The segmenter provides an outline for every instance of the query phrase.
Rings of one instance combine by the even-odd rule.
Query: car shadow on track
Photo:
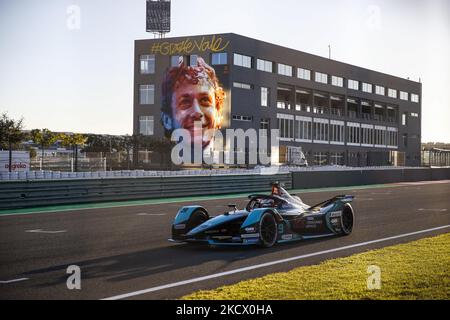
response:
[[[177,276],[184,273],[190,278],[235,269],[249,264],[238,264],[255,258],[260,258],[256,263],[253,259],[252,264],[264,263],[275,260],[272,254],[294,249],[301,249],[309,247],[313,243],[315,244],[331,240],[325,237],[324,239],[308,240],[298,242],[279,244],[272,248],[265,249],[253,246],[243,247],[212,247],[194,244],[179,244],[130,253],[95,259],[69,262],[70,263],[30,271],[22,274],[27,277],[43,278],[47,280],[34,286],[39,287],[48,287],[65,283],[67,279],[66,268],[71,265],[76,265],[80,267],[83,281],[102,278],[107,282],[120,282],[142,278],[154,277],[156,285],[160,285],[157,280],[163,276],[170,277],[170,273],[176,271]],[[295,254],[302,254],[297,250]]]

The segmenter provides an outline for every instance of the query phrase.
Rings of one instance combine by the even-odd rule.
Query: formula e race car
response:
[[[298,196],[291,196],[279,183],[273,183],[271,195],[254,194],[249,196],[249,201],[244,210],[240,210],[234,205],[228,205],[230,211],[212,218],[202,206],[186,206],[179,210],[172,224],[172,242],[205,243],[212,245],[258,245],[264,247],[271,247],[276,243],[290,242],[304,239],[315,238],[337,235],[349,235],[352,231],[354,223],[354,211],[350,203],[353,201],[354,197],[350,195],[341,195],[312,206],[305,205]]]

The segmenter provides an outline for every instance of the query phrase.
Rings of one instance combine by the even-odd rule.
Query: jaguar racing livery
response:
[[[240,210],[234,205],[229,205],[230,211],[214,217],[209,214],[205,208],[196,205],[183,207],[178,212],[172,224],[172,242],[205,243],[212,245],[258,245],[264,247],[270,247],[277,243],[289,242],[306,239],[340,235],[348,235],[352,232],[354,223],[354,211],[350,203],[353,201],[354,197],[349,195],[341,195],[312,206],[307,205],[297,196],[292,196],[281,186],[277,183],[273,183],[271,195],[255,194],[249,196],[249,201],[244,209]]]

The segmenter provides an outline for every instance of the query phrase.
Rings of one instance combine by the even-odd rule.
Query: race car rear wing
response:
[[[336,196],[331,199],[324,201],[308,208],[308,210],[310,210],[327,206],[337,201],[339,201],[345,203],[349,203],[353,201],[355,197],[352,195],[338,195],[340,196]]]

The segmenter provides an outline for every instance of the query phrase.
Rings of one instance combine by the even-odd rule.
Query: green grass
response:
[[[181,299],[193,299],[228,300],[241,299],[264,300],[268,299],[281,300],[298,300],[321,299],[327,300],[354,299],[360,300],[365,299],[406,299],[410,300],[419,299],[450,299],[450,233],[435,237],[423,239],[405,244],[396,245],[343,258],[328,260],[317,265],[301,267],[282,273],[277,273],[208,291],[200,291],[184,297]],[[371,275],[367,270],[372,264],[381,267],[381,288],[377,290],[369,290],[367,284],[368,279]]]

